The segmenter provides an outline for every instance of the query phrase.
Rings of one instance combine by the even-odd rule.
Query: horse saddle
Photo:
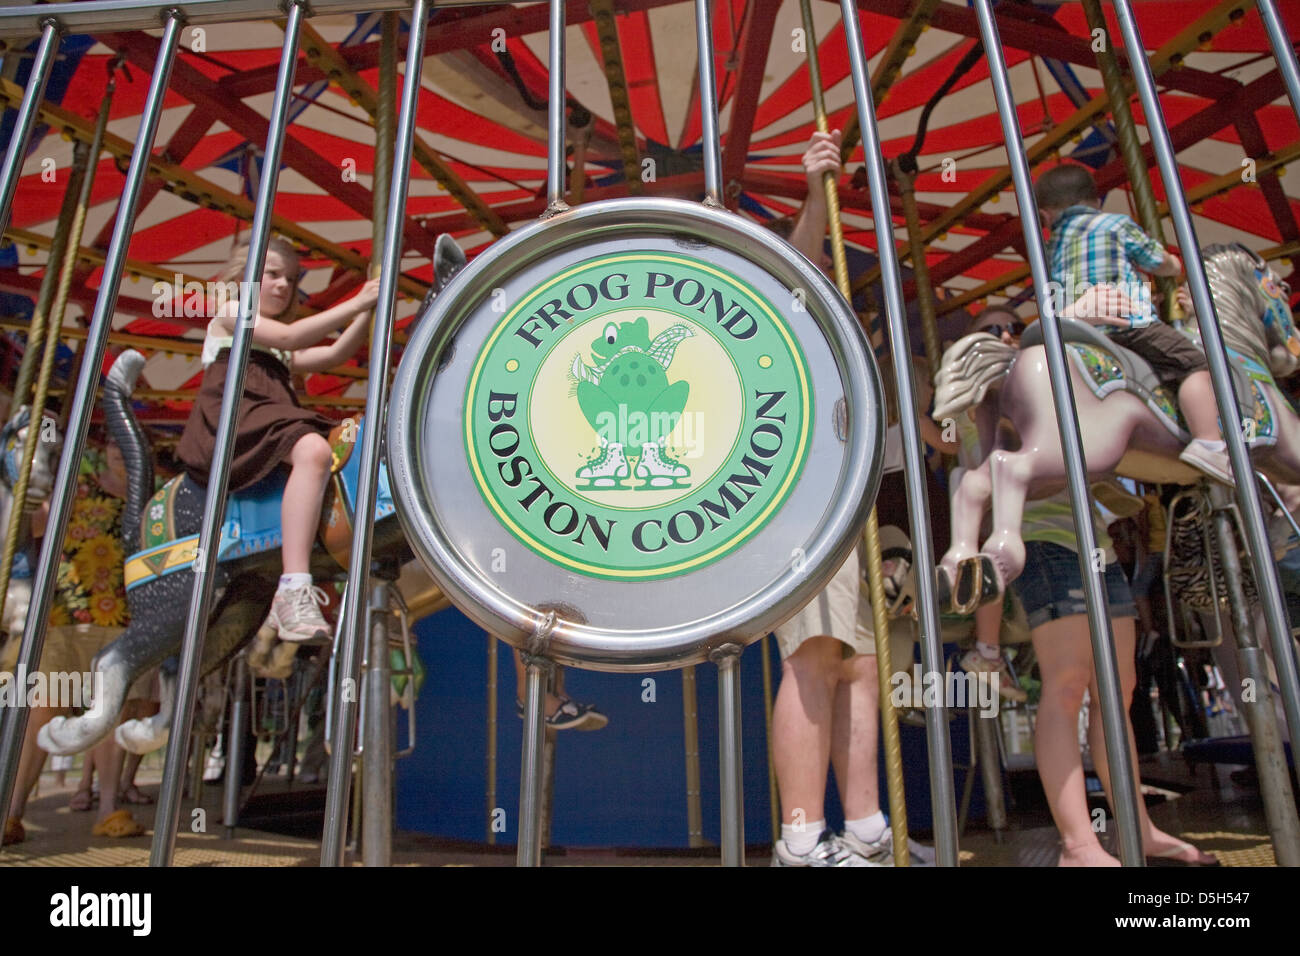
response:
[[[188,477],[181,474],[167,483],[147,502],[141,520],[140,538],[142,549],[127,558],[124,571],[126,589],[130,590],[159,577],[191,568],[197,556],[198,534],[180,535],[176,506],[177,494]],[[280,548],[283,539],[280,525],[281,501],[288,473],[279,468],[264,479],[228,498],[218,546],[218,562],[225,562]],[[348,420],[332,432],[329,440],[333,453],[333,465],[319,531],[321,542],[336,560],[345,567],[350,553],[354,509],[359,485],[360,456],[352,453],[360,440],[363,424]],[[387,471],[381,461],[375,517],[376,522],[395,513]]]
[[[1081,347],[1068,351],[1094,387],[1094,391],[1101,399],[1117,388],[1124,388],[1134,393],[1163,417],[1185,438],[1189,438],[1173,391],[1161,382],[1157,373],[1143,357],[1119,344],[1087,323],[1072,319],[1059,319],[1062,337],[1066,344]],[[1251,374],[1234,361],[1229,366],[1239,409],[1249,409],[1254,412],[1260,397],[1252,385]],[[1021,348],[1045,345],[1042,322],[1036,322],[1027,328],[1020,340]],[[1113,360],[1115,367],[1099,369],[1097,352]]]

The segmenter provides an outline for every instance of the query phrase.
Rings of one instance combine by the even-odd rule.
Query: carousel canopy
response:
[[[197,352],[205,319],[186,304],[185,281],[212,279],[249,229],[284,33],[275,21],[200,24],[184,30],[119,295],[110,354],[129,344],[147,353],[143,418],[157,426],[183,421],[200,375]],[[910,155],[927,262],[943,313],[956,315],[993,297],[1024,298],[1028,270],[1002,135],[973,10],[954,1],[864,0],[860,5],[886,160]],[[408,324],[430,278],[434,238],[450,232],[472,257],[501,235],[536,218],[546,206],[547,3],[438,8],[430,19],[402,263],[401,325]],[[1283,276],[1300,244],[1300,184],[1283,174],[1300,149],[1300,131],[1253,3],[1167,0],[1135,5],[1201,242],[1241,242],[1280,263]],[[637,194],[701,197],[704,187],[693,4],[682,0],[573,0],[568,4],[567,69],[570,161],[583,171],[570,179],[570,203]],[[94,164],[94,190],[64,326],[69,348],[57,373],[66,379],[94,300],[161,33],[123,22],[109,32],[65,37],[31,143],[0,259],[0,316],[9,331],[8,383],[54,235],[77,140],[89,141],[111,75],[115,75],[105,150]],[[357,287],[372,254],[374,146],[382,13],[314,17],[303,41],[276,205],[277,228],[304,251],[306,305],[326,306]],[[741,214],[765,220],[796,212],[807,190],[799,159],[814,128],[806,50],[817,51],[832,127],[853,133],[856,112],[838,3],[815,2],[816,37],[805,37],[795,0],[715,0],[713,39],[726,199]],[[1035,164],[1071,158],[1094,168],[1109,210],[1133,212],[1132,198],[1095,52],[1098,43],[1080,3],[1005,3],[996,8],[1025,144]],[[876,240],[860,145],[854,145],[840,189],[844,226],[861,288],[871,285]],[[306,393],[341,415],[364,404],[365,355],[334,374],[310,376]],[[8,106],[0,136],[8,139],[36,44],[9,39],[0,68],[0,87]],[[898,196],[889,211],[901,254],[909,252]],[[1293,39],[1300,37],[1300,2],[1279,4]],[[1131,97],[1140,138],[1146,143],[1145,115]],[[1166,189],[1147,150],[1157,200]]]

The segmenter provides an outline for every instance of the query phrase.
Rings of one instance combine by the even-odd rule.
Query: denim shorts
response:
[[[1026,545],[1026,562],[1022,574],[1012,583],[1023,605],[1031,630],[1051,621],[1088,613],[1077,553],[1063,546],[1046,542],[1028,541]],[[1127,581],[1118,563],[1110,563],[1104,575],[1109,618],[1136,617],[1136,607]]]

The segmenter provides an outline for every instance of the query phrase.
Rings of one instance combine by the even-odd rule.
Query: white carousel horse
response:
[[[1036,324],[1023,336],[1019,351],[982,332],[968,335],[946,350],[936,386],[936,422],[969,412],[979,431],[981,448],[995,448],[983,462],[962,476],[952,501],[952,545],[938,565],[939,602],[965,612],[996,596],[1021,573],[1026,556],[1020,527],[1026,499],[1053,495],[1065,485],[1065,468],[1040,328]],[[1279,483],[1300,484],[1300,419],[1275,382],[1300,366],[1300,337],[1292,320],[1289,288],[1263,260],[1241,245],[1206,246],[1203,258],[1230,363],[1242,421],[1228,424],[1245,432],[1254,466]],[[1093,480],[1119,475],[1150,483],[1192,484],[1202,476],[1177,458],[1189,440],[1173,391],[1159,383],[1149,364],[1083,322],[1061,320],[1088,477]],[[992,499],[994,528],[981,547],[979,527]],[[1009,422],[1018,437],[1018,446],[998,439],[1001,422]]]
[[[30,522],[31,516],[48,498],[53,486],[56,454],[62,443],[57,433],[49,430],[55,441],[37,441],[31,470],[23,515],[0,628],[13,640],[20,639],[28,614],[30,604],[35,554]],[[30,407],[23,405],[0,431],[0,542],[7,533],[14,502],[13,489],[18,480],[23,448],[31,421]]]

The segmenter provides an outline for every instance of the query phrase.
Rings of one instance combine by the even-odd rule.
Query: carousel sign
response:
[[[520,647],[546,640],[545,654],[560,662],[607,669],[646,669],[698,662],[724,643],[744,645],[788,617],[816,595],[856,543],[878,483],[883,435],[879,376],[856,318],[825,276],[774,234],[735,215],[676,199],[626,199],[585,205],[513,233],[483,252],[432,301],[404,350],[389,408],[388,449],[395,503],[411,544],[450,599],[487,630]]]
[[[478,354],[464,401],[465,447],[475,483],[489,508],[516,539],[538,554],[581,573],[630,581],[664,578],[712,564],[732,553],[768,522],[786,499],[808,459],[814,401],[806,360],[777,309],[755,287],[693,255],[632,253],[589,259],[533,287],[505,315]]]

